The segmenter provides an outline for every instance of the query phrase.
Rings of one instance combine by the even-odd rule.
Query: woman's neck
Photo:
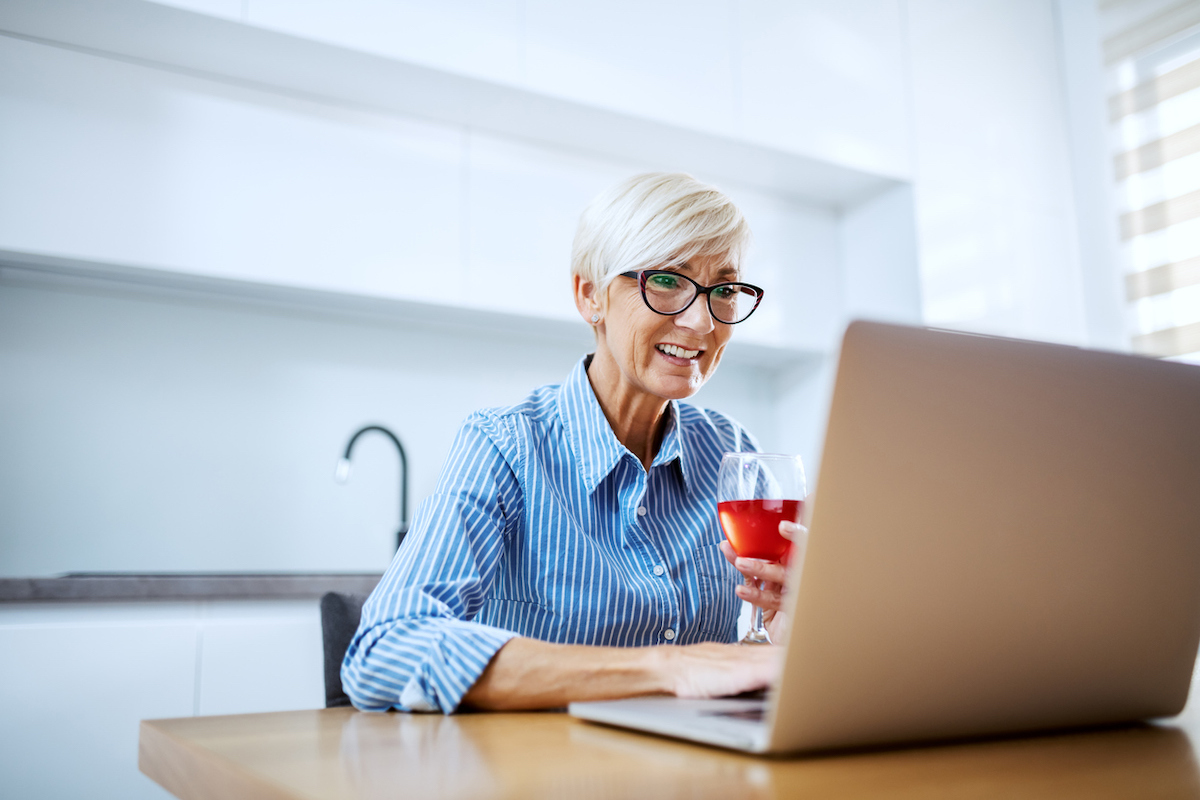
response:
[[[666,428],[668,400],[631,387],[623,378],[614,360],[598,351],[587,370],[589,382],[604,414],[618,441],[637,457],[648,472],[660,445]]]

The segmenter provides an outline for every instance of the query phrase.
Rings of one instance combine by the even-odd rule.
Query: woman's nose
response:
[[[676,324],[700,334],[707,334],[715,328],[715,322],[711,315],[705,295],[699,295],[689,307],[675,316]]]

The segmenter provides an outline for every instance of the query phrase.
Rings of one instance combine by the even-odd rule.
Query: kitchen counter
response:
[[[382,577],[380,573],[277,573],[71,573],[55,577],[0,578],[0,603],[43,602],[168,601],[188,600],[257,599],[272,600],[318,598],[326,592],[369,593]]]

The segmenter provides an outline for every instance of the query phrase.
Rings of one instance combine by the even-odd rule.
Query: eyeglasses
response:
[[[736,324],[748,318],[761,302],[764,290],[751,284],[736,282],[725,282],[706,287],[688,277],[669,270],[644,270],[619,273],[622,276],[638,280],[641,293],[645,303],[653,311],[661,315],[676,315],[688,309],[700,294],[706,295],[709,310],[713,318],[725,324]]]

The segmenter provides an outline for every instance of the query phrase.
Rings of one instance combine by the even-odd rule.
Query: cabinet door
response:
[[[199,623],[201,632],[200,679],[197,685],[197,713],[201,715],[252,713],[320,708],[324,706],[323,656],[319,609],[316,601],[258,602],[215,602],[207,604]]]
[[[61,608],[27,607],[0,610],[0,736],[0,766],[5,796],[32,798],[170,798],[169,794],[138,771],[138,732],[141,719],[187,716],[193,714],[196,658],[196,631],[190,608],[147,608],[111,607]]]
[[[444,296],[461,269],[462,133],[449,126],[315,103],[5,37],[0,43],[0,115],[4,120],[2,147],[23,157],[0,160],[0,249],[56,255],[92,262],[148,267],[167,272],[394,299],[455,301]]]

